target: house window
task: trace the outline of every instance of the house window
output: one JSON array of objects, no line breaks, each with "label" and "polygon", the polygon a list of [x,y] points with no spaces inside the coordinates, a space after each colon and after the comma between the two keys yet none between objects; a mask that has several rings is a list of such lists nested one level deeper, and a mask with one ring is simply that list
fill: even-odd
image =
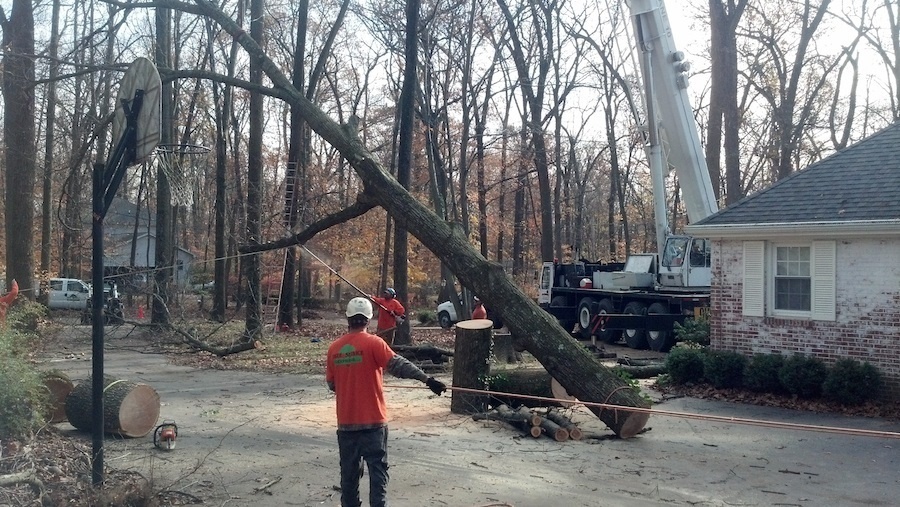
[{"label": "house window", "polygon": [[812,285],[810,263],[810,246],[775,246],[774,293],[774,310],[809,312],[810,306]]},{"label": "house window", "polygon": [[831,321],[836,320],[836,242],[827,240],[814,241],[804,244],[778,244],[762,241],[745,241],[743,247],[743,286],[742,303],[744,316],[776,316]]}]

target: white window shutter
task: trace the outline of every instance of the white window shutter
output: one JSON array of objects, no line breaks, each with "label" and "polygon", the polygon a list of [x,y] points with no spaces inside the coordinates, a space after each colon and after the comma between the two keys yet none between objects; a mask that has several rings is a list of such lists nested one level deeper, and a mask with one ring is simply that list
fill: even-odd
[{"label": "white window shutter", "polygon": [[765,241],[744,241],[743,246],[743,293],[742,297],[743,315],[748,316],[757,316],[761,317],[765,315]]},{"label": "white window shutter", "polygon": [[812,319],[816,320],[831,321],[836,321],[836,241],[813,241],[811,261],[812,278],[812,298],[811,305]]}]

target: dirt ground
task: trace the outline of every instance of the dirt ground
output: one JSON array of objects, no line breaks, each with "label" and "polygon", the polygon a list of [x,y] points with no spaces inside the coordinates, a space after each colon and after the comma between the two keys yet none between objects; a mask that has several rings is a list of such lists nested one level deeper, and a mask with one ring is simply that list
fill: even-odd
[{"label": "dirt ground", "polygon": [[[475,422],[469,417],[449,413],[451,395],[435,397],[418,382],[386,378],[390,416],[389,454],[391,463],[390,504],[394,507],[450,506],[455,507],[514,506],[518,507],[622,505],[894,505],[900,492],[896,446],[900,445],[900,423],[890,419],[825,414],[682,397],[665,399],[661,393],[649,391],[657,409],[692,414],[692,418],[652,415],[647,432],[630,440],[618,440],[590,411],[575,407],[569,414],[587,435],[582,441],[557,442],[550,439],[525,437],[501,422]],[[105,373],[151,385],[161,396],[160,421],[173,420],[178,426],[177,449],[165,452],[154,448],[151,435],[135,439],[105,439],[105,463],[110,469],[147,476],[171,506],[198,502],[222,506],[339,506],[338,467],[333,396],[326,388],[322,375],[233,371],[178,365],[155,346],[156,337],[119,328],[107,338]],[[42,360],[42,365],[67,372],[73,380],[85,379],[92,369],[89,327],[74,327]],[[874,437],[815,431],[786,430],[696,419],[708,415],[886,432]],[[63,422],[56,427],[65,436],[90,447],[90,437]],[[449,383],[449,373],[435,375]],[[362,492],[368,494],[364,478]]]}]

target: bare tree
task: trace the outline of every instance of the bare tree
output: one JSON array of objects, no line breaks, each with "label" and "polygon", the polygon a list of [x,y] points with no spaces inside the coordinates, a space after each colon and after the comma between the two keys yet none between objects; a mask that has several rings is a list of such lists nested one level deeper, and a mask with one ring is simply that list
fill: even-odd
[{"label": "bare tree", "polygon": [[[740,178],[740,158],[739,143],[741,114],[738,105],[737,97],[738,89],[737,28],[748,2],[747,0],[709,0],[711,36],[710,52],[711,62],[711,85],[708,123],[707,127],[706,158],[715,194],[720,200],[724,195],[726,204],[735,203],[744,196]],[[721,152],[723,145],[723,137],[725,156],[725,186],[721,186]]]},{"label": "bare tree", "polygon": [[34,207],[32,203],[36,170],[35,149],[35,98],[34,94],[35,66],[33,57],[35,48],[34,35],[34,8],[31,0],[14,0],[8,20],[4,11],[0,7],[0,25],[3,29],[2,46],[6,48],[3,60],[2,78],[4,106],[4,137],[6,145],[5,185],[6,193],[6,282],[8,288],[13,279],[17,280],[21,292],[25,297],[34,298],[33,283],[34,261],[33,244]]}]

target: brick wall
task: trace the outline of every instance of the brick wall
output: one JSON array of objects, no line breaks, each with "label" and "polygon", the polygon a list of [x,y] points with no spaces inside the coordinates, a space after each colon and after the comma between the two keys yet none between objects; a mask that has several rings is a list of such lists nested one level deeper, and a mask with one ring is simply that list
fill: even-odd
[{"label": "brick wall", "polygon": [[713,256],[713,283],[711,291],[711,345],[716,349],[737,351],[746,355],[765,353],[799,354],[818,357],[830,364],[841,357],[869,362],[880,370],[886,381],[890,398],[900,401],[900,239],[853,239],[836,241],[836,321],[832,322],[772,317],[746,317],[742,315],[743,242],[739,241],[715,241]]}]

